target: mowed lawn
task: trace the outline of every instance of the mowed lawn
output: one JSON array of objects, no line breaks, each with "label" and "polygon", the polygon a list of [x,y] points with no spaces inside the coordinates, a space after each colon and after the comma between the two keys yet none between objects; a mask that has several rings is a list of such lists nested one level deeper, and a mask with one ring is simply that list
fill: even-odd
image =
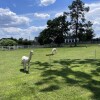
[{"label": "mowed lawn", "polygon": [[23,49],[8,51],[0,51],[0,100],[100,100],[100,47],[97,45],[90,45],[86,48],[87,47],[67,47],[57,48],[57,53],[53,56],[50,58],[45,55],[51,53],[51,48],[33,48],[34,52],[30,65],[30,74],[26,74],[20,70],[24,67],[21,64],[21,57],[24,55],[28,56],[31,49]]}]

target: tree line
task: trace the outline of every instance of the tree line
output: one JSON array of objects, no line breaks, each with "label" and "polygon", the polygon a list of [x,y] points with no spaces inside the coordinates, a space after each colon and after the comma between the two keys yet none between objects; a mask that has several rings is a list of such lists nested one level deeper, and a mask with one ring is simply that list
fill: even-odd
[{"label": "tree line", "polygon": [[17,39],[12,37],[10,38],[4,38],[0,39],[0,46],[8,46],[21,45],[30,45],[35,44],[35,41],[34,40],[30,40],[21,38]]},{"label": "tree line", "polygon": [[85,3],[81,0],[74,0],[71,5],[68,6],[69,10],[69,12],[63,12],[63,15],[57,17],[51,20],[48,20],[47,23],[47,28],[46,28],[41,32],[40,32],[39,36],[38,41],[41,45],[46,44],[54,43],[60,45],[62,43],[64,43],[66,38],[70,36],[70,37],[75,38],[75,46],[77,46],[77,39],[78,37],[79,41],[89,41],[95,36],[93,28],[92,29],[93,23],[91,21],[87,21],[85,17],[85,13],[88,12],[89,12],[89,7],[85,7]]}]

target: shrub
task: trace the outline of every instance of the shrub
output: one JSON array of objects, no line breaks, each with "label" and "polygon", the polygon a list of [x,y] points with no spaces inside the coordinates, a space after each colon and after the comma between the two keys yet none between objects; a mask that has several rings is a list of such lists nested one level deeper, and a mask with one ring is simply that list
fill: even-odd
[{"label": "shrub", "polygon": [[0,41],[0,45],[3,46],[12,46],[17,45],[17,42],[13,40],[9,39],[1,39]]}]

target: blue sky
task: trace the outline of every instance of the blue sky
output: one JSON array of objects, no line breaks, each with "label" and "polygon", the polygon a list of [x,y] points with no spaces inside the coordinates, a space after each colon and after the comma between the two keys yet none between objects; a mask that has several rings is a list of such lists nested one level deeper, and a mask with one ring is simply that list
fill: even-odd
[{"label": "blue sky", "polygon": [[[45,28],[46,28],[46,24],[47,20],[52,19],[60,15],[65,11],[68,11],[68,7],[72,2],[74,0],[0,0],[0,38],[7,38],[12,37],[17,38],[21,38],[21,37],[25,39],[34,39],[35,36],[38,36],[41,31]],[[83,1],[86,5],[90,7],[90,11],[86,14],[86,18],[87,20],[91,20],[93,23],[94,24],[93,27],[96,34],[96,37],[100,37],[100,4],[100,0],[83,0]]]}]

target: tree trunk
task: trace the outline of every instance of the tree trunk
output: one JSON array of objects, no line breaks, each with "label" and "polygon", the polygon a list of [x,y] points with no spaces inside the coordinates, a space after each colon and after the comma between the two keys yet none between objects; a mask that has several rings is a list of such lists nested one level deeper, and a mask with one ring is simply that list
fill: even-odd
[{"label": "tree trunk", "polygon": [[77,45],[77,41],[78,29],[78,7],[77,5],[77,9],[76,20],[76,29],[75,42],[75,48]]}]

